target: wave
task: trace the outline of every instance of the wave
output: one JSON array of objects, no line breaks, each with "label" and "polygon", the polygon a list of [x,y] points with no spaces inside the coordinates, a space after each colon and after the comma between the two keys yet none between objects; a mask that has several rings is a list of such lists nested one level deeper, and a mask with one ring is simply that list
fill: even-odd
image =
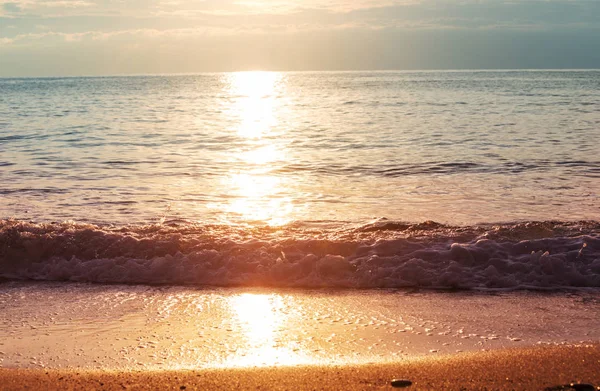
[{"label": "wave", "polygon": [[[410,176],[437,175],[453,175],[466,173],[481,174],[517,174],[525,172],[546,172],[559,170],[574,176],[594,177],[600,175],[600,161],[582,161],[578,160],[566,161],[532,160],[528,162],[508,162],[482,163],[465,161],[461,162],[426,162],[414,164],[407,163],[383,165],[359,165],[329,164],[325,165],[303,164],[298,163],[285,165],[273,169],[273,173],[308,172],[326,175],[339,176],[359,173],[366,175],[390,178]],[[370,146],[352,144],[344,146],[340,149],[354,149],[367,148]],[[444,145],[440,142],[432,145]]]},{"label": "wave", "polygon": [[150,225],[104,226],[71,222],[55,223],[37,223],[14,220],[0,220],[0,277],[7,279],[22,279],[103,283],[238,286],[361,288],[397,288],[412,287],[458,289],[545,289],[600,288],[600,222],[591,221],[571,222],[527,222],[465,226],[449,226],[429,221],[417,224],[384,220],[362,225],[323,223],[296,223],[284,227],[207,225],[183,221],[174,221]]}]

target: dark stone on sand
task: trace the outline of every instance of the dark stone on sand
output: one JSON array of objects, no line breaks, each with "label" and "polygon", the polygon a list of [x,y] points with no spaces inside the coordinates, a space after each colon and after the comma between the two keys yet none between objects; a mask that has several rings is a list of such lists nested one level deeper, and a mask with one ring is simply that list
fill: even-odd
[{"label": "dark stone on sand", "polygon": [[570,384],[571,388],[577,391],[596,391],[597,389],[597,388],[590,384]]},{"label": "dark stone on sand", "polygon": [[573,391],[571,390],[580,391],[596,391],[599,389],[590,384],[582,383],[577,384],[573,383],[570,384],[557,386],[553,387],[549,387],[544,390],[547,391]]},{"label": "dark stone on sand", "polygon": [[391,382],[391,386],[394,387],[399,388],[408,387],[412,385],[412,381],[404,379],[393,379]]}]

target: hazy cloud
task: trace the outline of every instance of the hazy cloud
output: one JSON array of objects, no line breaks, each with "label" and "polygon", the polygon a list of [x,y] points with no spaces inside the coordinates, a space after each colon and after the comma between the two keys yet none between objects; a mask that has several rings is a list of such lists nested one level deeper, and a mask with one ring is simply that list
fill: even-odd
[{"label": "hazy cloud", "polygon": [[[170,64],[158,58],[165,49],[169,56],[182,56],[189,59],[188,49],[197,45],[198,56],[220,55],[221,60],[212,61],[211,69],[235,67],[235,62],[259,66],[291,66],[285,58],[295,58],[293,53],[306,53],[297,68],[343,67],[354,62],[347,59],[353,48],[362,56],[355,42],[363,38],[365,47],[376,51],[375,58],[358,61],[354,65],[371,67],[416,66],[395,55],[402,43],[396,40],[415,39],[414,43],[402,49],[420,53],[425,58],[425,47],[432,49],[434,45],[426,40],[420,41],[413,37],[458,37],[465,42],[477,42],[482,34],[490,39],[490,47],[495,45],[495,37],[513,37],[515,42],[508,41],[495,51],[503,50],[507,56],[516,51],[508,46],[528,42],[532,49],[539,42],[553,37],[554,43],[543,46],[556,52],[562,50],[588,67],[598,56],[591,52],[600,40],[600,0],[258,0],[13,0],[9,2],[0,0],[0,57],[13,56],[0,70],[4,74],[23,69],[19,58],[35,58],[43,53],[47,60],[62,62],[64,52],[94,57],[109,52],[116,56],[123,51],[131,52],[132,48],[145,53],[147,65],[153,58],[175,73],[183,68],[175,63]],[[460,46],[474,65],[480,64],[481,59],[461,42],[447,41],[448,48],[436,47],[439,51],[455,51]],[[328,52],[339,53],[340,58],[322,59]],[[446,67],[459,66],[461,62],[447,61]],[[263,59],[244,46],[257,48]],[[121,63],[125,71],[128,60],[123,59]],[[529,55],[524,49],[518,56]],[[577,41],[569,43],[565,37]],[[191,58],[188,67],[193,68]]]},{"label": "hazy cloud", "polygon": [[0,16],[5,15],[17,14],[17,13],[21,12],[21,7],[18,3],[14,2],[8,2],[4,3],[0,3]]}]

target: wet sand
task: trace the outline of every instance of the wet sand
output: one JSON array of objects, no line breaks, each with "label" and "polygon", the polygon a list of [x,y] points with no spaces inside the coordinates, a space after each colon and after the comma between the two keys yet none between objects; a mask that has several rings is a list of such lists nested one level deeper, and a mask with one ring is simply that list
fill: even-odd
[{"label": "wet sand", "polygon": [[571,383],[587,383],[600,387],[600,345],[544,347],[498,350],[423,358],[388,364],[369,364],[358,366],[315,366],[236,369],[169,371],[94,371],[23,369],[0,369],[0,384],[2,390],[57,390],[149,390],[153,389],[194,390],[220,390],[235,389],[266,390],[334,390],[391,389],[390,381],[395,378],[412,380],[413,385],[404,389],[413,390],[539,390]]},{"label": "wet sand", "polygon": [[62,369],[135,371],[196,370],[244,367],[351,365],[397,362],[417,357],[435,357],[464,352],[521,348],[540,345],[577,345],[600,342],[600,293],[543,294],[534,292],[476,293],[361,291],[296,291],[278,292],[267,289],[231,288],[223,289],[194,289],[187,287],[110,286],[84,284],[15,282],[3,284],[0,293],[0,367],[30,369]]}]

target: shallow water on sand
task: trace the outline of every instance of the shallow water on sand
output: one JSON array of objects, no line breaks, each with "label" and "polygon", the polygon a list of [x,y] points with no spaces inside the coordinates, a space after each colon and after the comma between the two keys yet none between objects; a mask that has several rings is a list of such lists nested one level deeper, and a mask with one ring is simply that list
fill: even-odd
[{"label": "shallow water on sand", "polygon": [[597,292],[561,294],[515,293],[489,294],[405,291],[283,291],[248,289],[197,289],[170,287],[5,282],[0,285],[0,366],[30,368],[144,369],[179,369],[314,364],[341,364],[396,361],[424,356],[435,356],[457,352],[545,344],[582,344],[599,340],[600,297]]}]

